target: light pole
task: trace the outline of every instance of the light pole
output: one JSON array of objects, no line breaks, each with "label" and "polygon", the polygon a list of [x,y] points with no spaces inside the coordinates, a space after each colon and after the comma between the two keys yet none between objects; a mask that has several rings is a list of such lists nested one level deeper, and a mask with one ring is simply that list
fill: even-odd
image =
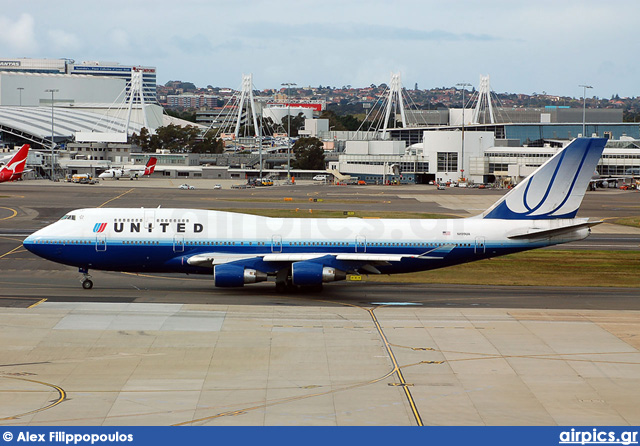
[{"label": "light pole", "polygon": [[459,83],[455,85],[462,88],[462,137],[461,154],[460,167],[461,175],[461,179],[464,179],[464,130],[465,120],[464,116],[465,106],[465,99],[464,101],[465,93],[465,88],[472,85],[469,83]]},{"label": "light pole", "polygon": [[57,89],[48,89],[44,92],[51,92],[51,180],[55,182],[54,161],[54,150],[55,146],[54,137],[54,93],[60,91]]},{"label": "light pole", "polygon": [[288,119],[287,142],[287,151],[288,155],[287,160],[287,179],[290,183],[291,176],[290,172],[291,166],[291,146],[290,123],[290,87],[298,85],[295,83],[282,83],[281,85],[287,87],[287,101],[288,109],[287,115]]},{"label": "light pole", "polygon": [[22,92],[24,89],[24,87],[17,87],[17,89],[19,92],[19,106],[22,106]]},{"label": "light pole", "polygon": [[583,118],[582,133],[582,137],[586,137],[585,132],[587,131],[585,130],[586,124],[586,90],[587,88],[592,89],[593,87],[588,85],[582,84],[584,85],[579,85],[579,87],[583,87]]}]

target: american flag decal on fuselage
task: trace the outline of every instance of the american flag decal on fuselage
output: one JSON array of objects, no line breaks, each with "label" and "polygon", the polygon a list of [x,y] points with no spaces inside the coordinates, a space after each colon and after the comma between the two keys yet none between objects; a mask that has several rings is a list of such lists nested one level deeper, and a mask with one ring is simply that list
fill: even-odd
[{"label": "american flag decal on fuselage", "polygon": [[107,223],[96,223],[93,229],[93,232],[96,233],[100,233],[104,231],[106,229]]}]

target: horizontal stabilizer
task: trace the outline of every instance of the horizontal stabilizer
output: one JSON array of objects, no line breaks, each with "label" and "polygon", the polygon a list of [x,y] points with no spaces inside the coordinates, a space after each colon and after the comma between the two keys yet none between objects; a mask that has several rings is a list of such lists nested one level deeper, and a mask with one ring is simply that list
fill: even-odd
[{"label": "horizontal stabilizer", "polygon": [[564,234],[585,228],[589,228],[604,222],[602,221],[596,221],[592,222],[585,222],[577,224],[545,229],[529,228],[524,232],[507,235],[508,239],[522,239],[531,238],[550,237]]}]

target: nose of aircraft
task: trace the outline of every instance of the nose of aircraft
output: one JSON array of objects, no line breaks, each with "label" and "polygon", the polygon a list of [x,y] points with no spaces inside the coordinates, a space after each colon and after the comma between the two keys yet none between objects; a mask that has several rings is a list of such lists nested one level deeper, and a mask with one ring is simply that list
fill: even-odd
[{"label": "nose of aircraft", "polygon": [[42,258],[53,260],[55,259],[55,253],[54,248],[59,248],[61,244],[59,243],[52,242],[50,238],[50,234],[46,234],[46,227],[40,230],[35,232],[26,238],[23,242],[24,248],[30,252]]},{"label": "nose of aircraft", "polygon": [[36,237],[39,231],[32,234],[26,238],[23,242],[23,246],[29,251],[35,254],[37,254],[36,249]]}]

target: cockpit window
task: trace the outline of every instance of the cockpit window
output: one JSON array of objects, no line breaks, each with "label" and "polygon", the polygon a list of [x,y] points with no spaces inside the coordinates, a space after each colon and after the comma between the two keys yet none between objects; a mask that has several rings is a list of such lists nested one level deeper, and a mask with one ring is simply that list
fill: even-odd
[{"label": "cockpit window", "polygon": [[60,219],[63,220],[76,220],[76,216],[71,214],[67,214]]}]

